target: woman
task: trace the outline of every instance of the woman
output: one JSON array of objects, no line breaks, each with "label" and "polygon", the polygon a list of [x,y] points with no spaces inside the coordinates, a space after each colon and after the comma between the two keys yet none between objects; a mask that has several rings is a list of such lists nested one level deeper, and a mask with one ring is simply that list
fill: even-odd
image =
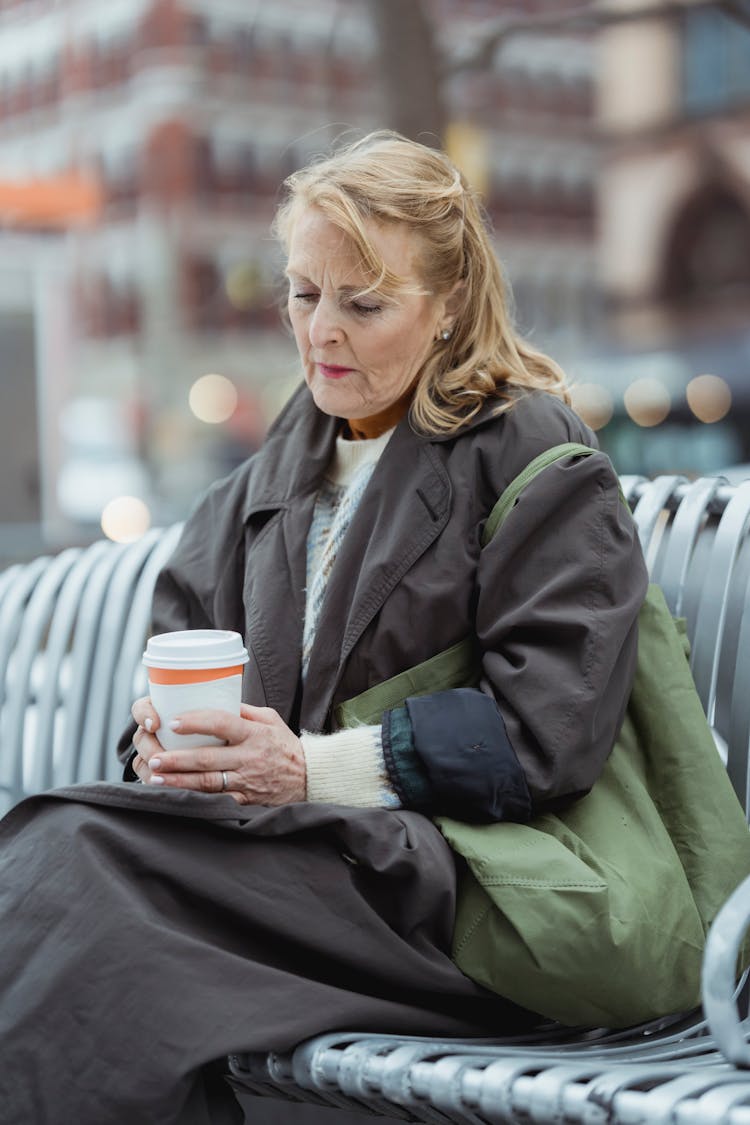
[{"label": "woman", "polygon": [[[206,1122],[231,1112],[213,1063],[235,1050],[284,1049],[317,1032],[346,1027],[434,1035],[502,1034],[528,1027],[537,1017],[475,984],[450,961],[457,864],[431,817],[443,814],[470,821],[521,821],[587,793],[603,768],[623,717],[636,659],[636,621],[647,578],[634,529],[619,501],[616,475],[605,456],[569,457],[548,468],[523,492],[523,515],[481,549],[483,523],[503,489],[539,452],[565,441],[595,442],[570,408],[560,368],[515,335],[508,316],[501,277],[473,194],[444,155],[394,135],[380,132],[290,177],[275,227],[288,256],[289,310],[305,381],[276,422],[259,454],[209,491],[194,512],[155,592],[154,630],[213,627],[240,630],[251,652],[240,717],[216,711],[185,712],[176,729],[220,737],[226,745],[164,752],[155,737],[159,719],[147,698],[135,702],[126,777],[143,785],[85,785],[24,802],[4,822],[2,978],[0,1099],[8,1125],[34,1120],[57,1123]],[[399,701],[375,720],[342,730],[342,704],[466,641],[478,654],[473,674]],[[45,1042],[38,1060],[29,1045]]]}]

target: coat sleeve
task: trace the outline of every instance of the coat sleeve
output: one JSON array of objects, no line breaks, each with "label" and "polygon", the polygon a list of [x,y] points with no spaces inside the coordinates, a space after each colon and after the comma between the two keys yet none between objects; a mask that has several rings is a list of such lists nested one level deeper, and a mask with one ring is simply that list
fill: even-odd
[{"label": "coat sleeve", "polygon": [[[238,471],[211,487],[198,501],[186,523],[174,552],[157,577],[152,604],[150,635],[185,629],[228,628],[242,631],[242,625],[237,619],[244,561],[241,545],[243,530],[241,507],[247,486],[250,461]],[[115,751],[125,766],[124,781],[137,779],[130,765],[133,755],[132,740],[136,727],[132,721],[122,733]],[[223,596],[222,591],[229,591],[230,597]]]},{"label": "coat sleeve", "polygon": [[157,578],[152,605],[152,633],[159,633],[181,629],[226,628],[242,631],[244,623],[237,618],[242,608],[241,598],[244,570],[244,524],[242,509],[252,462],[249,461],[229,477],[213,485],[198,502],[187,521],[175,551]]},{"label": "coat sleeve", "polygon": [[617,476],[605,455],[599,453],[583,458],[567,458],[550,466],[527,486],[500,531],[481,553],[477,575],[476,628],[482,659],[482,675],[478,690],[461,689],[408,700],[405,708],[384,717],[383,736],[402,800],[432,813],[445,813],[467,820],[524,820],[537,811],[556,807],[588,792],[603,768],[622,723],[634,675],[637,651],[637,616],[649,582],[634,523],[619,495]]}]

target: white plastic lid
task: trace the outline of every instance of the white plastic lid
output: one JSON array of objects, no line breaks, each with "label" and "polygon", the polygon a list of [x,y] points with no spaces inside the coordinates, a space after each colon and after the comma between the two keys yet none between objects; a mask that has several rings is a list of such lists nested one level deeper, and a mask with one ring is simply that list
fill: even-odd
[{"label": "white plastic lid", "polygon": [[159,634],[150,638],[143,656],[143,664],[147,667],[178,669],[224,668],[246,663],[249,658],[240,634],[233,630],[188,630]]}]

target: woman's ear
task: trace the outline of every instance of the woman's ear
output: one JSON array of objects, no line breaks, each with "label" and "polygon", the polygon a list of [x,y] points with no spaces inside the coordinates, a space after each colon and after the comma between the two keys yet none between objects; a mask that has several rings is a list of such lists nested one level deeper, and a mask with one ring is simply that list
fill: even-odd
[{"label": "woman's ear", "polygon": [[462,310],[466,295],[466,281],[462,279],[457,282],[443,299],[443,320],[448,322],[443,326],[453,328],[453,322]]}]

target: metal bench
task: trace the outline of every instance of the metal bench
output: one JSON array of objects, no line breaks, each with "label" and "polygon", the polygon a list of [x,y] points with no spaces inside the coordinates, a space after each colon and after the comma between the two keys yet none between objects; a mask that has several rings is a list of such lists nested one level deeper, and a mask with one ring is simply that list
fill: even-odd
[{"label": "metal bench", "polygon": [[[624,1031],[547,1029],[523,1038],[445,1041],[357,1032],[322,1035],[286,1054],[238,1055],[229,1059],[229,1078],[241,1104],[252,1114],[259,1095],[287,1102],[287,1118],[325,1121],[331,1114],[315,1117],[314,1105],[426,1122],[566,1122],[590,1125],[652,1123],[750,1125],[750,1020],[739,1018],[746,1006],[735,980],[736,954],[750,921],[750,878],[732,895],[712,930],[704,959],[703,1010]],[[0,577],[0,812],[28,794],[56,785],[121,776],[113,745],[128,718],[131,699],[146,689],[140,664],[154,579],[176,543],[181,528],[176,525],[126,546],[101,543],[9,568]],[[635,476],[621,479],[623,490],[633,510],[653,580],[661,584],[672,612],[687,619],[693,674],[726,767],[747,815],[750,805],[748,754],[750,743],[750,481],[733,487],[716,477],[691,482],[671,475],[650,481]]]}]

